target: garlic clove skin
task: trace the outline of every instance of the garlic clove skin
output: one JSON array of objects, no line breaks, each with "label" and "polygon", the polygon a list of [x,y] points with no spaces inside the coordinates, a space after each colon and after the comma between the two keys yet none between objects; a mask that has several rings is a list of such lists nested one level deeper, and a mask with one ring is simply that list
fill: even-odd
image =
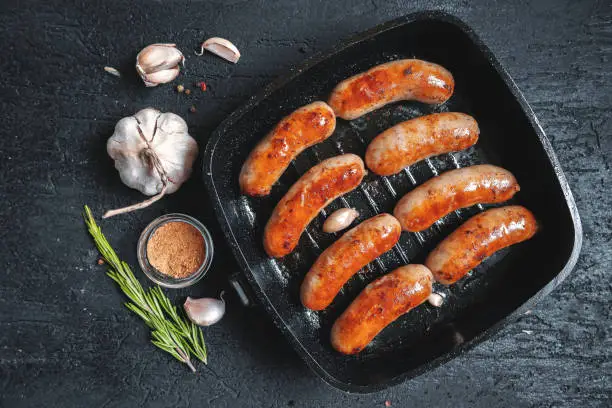
[{"label": "garlic clove skin", "polygon": [[154,87],[160,84],[171,82],[173,80],[179,75],[180,69],[176,67],[172,68],[147,74],[141,75],[143,81],[147,87]]},{"label": "garlic clove skin", "polygon": [[121,73],[116,69],[112,67],[108,66],[104,66],[104,71],[112,75],[117,77],[121,77]]},{"label": "garlic clove skin", "polygon": [[239,51],[235,45],[228,40],[218,37],[213,37],[208,39],[202,44],[202,48],[228,61],[233,63],[237,63],[241,55]]},{"label": "garlic clove skin", "polygon": [[184,63],[184,55],[177,49],[175,44],[152,44],[140,51],[136,58],[136,69],[143,80],[146,86],[151,87],[164,83],[170,82],[178,76],[180,63]]},{"label": "garlic clove skin", "polygon": [[147,167],[141,165],[141,161],[139,158],[132,156],[128,156],[121,160],[115,161],[115,167],[118,171],[122,182],[129,187],[137,189],[147,196],[153,196],[161,192],[163,185],[160,179],[149,181],[149,171]]},{"label": "garlic clove skin", "polygon": [[137,56],[137,64],[142,71],[146,73],[150,73],[175,67],[184,61],[184,55],[177,49],[175,44],[153,44],[144,48]]},{"label": "garlic clove skin", "polygon": [[194,323],[201,326],[209,326],[215,324],[224,316],[226,308],[223,298],[223,292],[221,292],[220,299],[210,298],[206,298],[194,299],[188,296],[184,304],[184,309],[189,319]]},{"label": "garlic clove skin", "polygon": [[332,213],[325,221],[322,228],[324,232],[328,233],[332,233],[337,232],[346,228],[359,216],[359,212],[352,208],[342,208]]}]

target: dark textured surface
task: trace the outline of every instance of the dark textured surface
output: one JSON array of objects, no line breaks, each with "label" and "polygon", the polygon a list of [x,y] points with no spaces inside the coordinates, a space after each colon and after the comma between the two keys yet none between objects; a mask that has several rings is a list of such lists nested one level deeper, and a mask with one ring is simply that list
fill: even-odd
[{"label": "dark textured surface", "polygon": [[[612,157],[612,6],[607,1],[460,2],[390,2],[384,1],[275,3],[234,1],[184,4],[180,2],[4,2],[0,7],[1,54],[0,163],[0,234],[3,280],[0,289],[0,406],[314,406],[383,406],[386,399],[396,406],[609,406],[612,391],[610,353],[610,282],[612,227],[610,168]],[[470,352],[425,375],[385,391],[369,395],[347,395],[329,388],[308,370],[260,310],[241,308],[232,297],[227,318],[204,332],[210,349],[210,363],[195,376],[167,355],[152,347],[145,325],[121,306],[123,297],[95,263],[97,258],[80,220],[81,205],[88,203],[99,216],[104,209],[133,202],[142,196],[122,186],[103,147],[117,119],[149,105],[183,114],[202,148],[211,130],[233,109],[277,75],[313,53],[327,49],[339,39],[392,18],[427,7],[449,10],[472,26],[508,70],[529,101],[554,146],[576,198],[585,231],[583,250],[574,273],[532,312]],[[185,76],[174,84],[206,80],[211,90],[178,97],[169,86],[145,90],[131,70],[137,50],[154,41],[176,42],[188,55],[201,39],[215,35],[231,38],[244,54],[235,67],[211,56],[188,58]],[[181,191],[145,211],[102,222],[103,228],[122,256],[135,265],[134,247],[139,233],[150,220],[164,212],[181,211],[197,217],[219,234],[197,173]],[[217,294],[236,265],[219,240],[211,274],[193,288],[176,292],[177,297]],[[120,80],[101,69],[111,64],[127,74]],[[193,102],[198,109],[194,115],[186,112]]]}]

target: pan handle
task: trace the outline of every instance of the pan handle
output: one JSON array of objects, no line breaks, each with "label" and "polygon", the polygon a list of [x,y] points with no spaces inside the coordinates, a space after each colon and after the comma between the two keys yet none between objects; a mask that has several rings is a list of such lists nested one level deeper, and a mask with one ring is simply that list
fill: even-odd
[{"label": "pan handle", "polygon": [[249,289],[248,284],[244,279],[239,273],[233,273],[228,279],[231,287],[234,289],[241,303],[246,307],[251,307],[255,306],[254,298],[252,294]]}]

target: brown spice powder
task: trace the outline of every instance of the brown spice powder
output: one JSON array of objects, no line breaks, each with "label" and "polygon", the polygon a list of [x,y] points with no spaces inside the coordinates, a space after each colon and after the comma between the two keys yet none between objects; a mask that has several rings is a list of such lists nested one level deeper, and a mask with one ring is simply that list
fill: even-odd
[{"label": "brown spice powder", "polygon": [[147,242],[147,257],[150,264],[160,272],[166,275],[176,278],[184,278],[192,274],[201,266],[204,261],[206,254],[204,239],[201,233],[193,226],[185,222],[177,221],[173,221],[165,224],[156,229]]}]

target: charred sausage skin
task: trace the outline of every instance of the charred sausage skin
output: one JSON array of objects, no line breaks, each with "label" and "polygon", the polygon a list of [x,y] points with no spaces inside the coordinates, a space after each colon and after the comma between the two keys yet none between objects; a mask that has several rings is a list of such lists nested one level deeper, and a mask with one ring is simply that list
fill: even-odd
[{"label": "charred sausage skin", "polygon": [[331,341],[333,348],[344,354],[356,354],[365,348],[379,332],[402,315],[424,302],[432,292],[433,275],[426,266],[415,264],[411,264],[399,268],[369,284],[357,297],[333,325],[331,332]]},{"label": "charred sausage skin", "polygon": [[468,207],[480,203],[500,203],[508,200],[521,189],[516,179],[508,170],[492,165],[477,165],[446,172],[429,180],[403,196],[395,206],[394,215],[401,223],[403,230],[414,232],[421,231],[429,227],[439,219],[458,209]]},{"label": "charred sausage skin", "polygon": [[306,227],[319,212],[336,198],[356,188],[361,182],[365,174],[365,167],[360,157],[353,154],[345,154],[324,160],[304,174],[289,190],[276,206],[264,230],[264,250],[272,257],[282,257],[292,252],[297,245],[301,235]]},{"label": "charred sausage skin", "polygon": [[392,102],[403,100],[414,100],[430,104],[441,104],[450,98],[454,90],[454,80],[452,74],[442,66],[426,61],[415,59],[403,59],[379,65],[345,80],[338,84],[331,93],[328,102],[338,117],[348,120],[352,120]]},{"label": "charred sausage skin", "polygon": [[537,232],[538,226],[534,216],[527,208],[520,206],[507,206],[487,210],[472,217],[463,224],[440,243],[427,257],[425,264],[432,272],[438,282],[448,285],[456,282],[478,265],[486,258],[502,248],[530,239]]},{"label": "charred sausage skin", "polygon": [[242,192],[250,196],[264,196],[269,194],[272,187],[278,180],[293,159],[307,148],[321,142],[329,137],[334,132],[336,124],[335,116],[331,108],[324,102],[318,101],[298,109],[281,120],[270,133],[265,136],[250,153],[241,170],[239,177],[239,183]]},{"label": "charred sausage skin", "polygon": [[364,221],[343,235],[320,255],[305,277],[301,287],[301,299],[304,306],[312,310],[322,310],[330,304],[346,282],[363,267],[379,256],[388,251],[398,242],[401,232],[400,223],[391,214],[381,214]]}]

